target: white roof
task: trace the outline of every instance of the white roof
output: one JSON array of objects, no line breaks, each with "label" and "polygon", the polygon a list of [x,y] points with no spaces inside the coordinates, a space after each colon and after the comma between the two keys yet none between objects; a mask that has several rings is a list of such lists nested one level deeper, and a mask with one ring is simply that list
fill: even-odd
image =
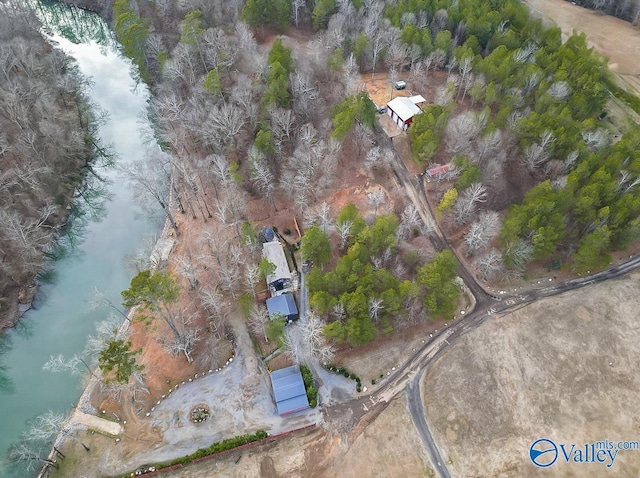
[{"label": "white roof", "polygon": [[266,279],[268,284],[280,279],[291,279],[291,275],[282,244],[277,240],[263,243],[263,257],[276,266],[274,273],[269,275]]},{"label": "white roof", "polygon": [[402,121],[406,121],[415,115],[421,112],[421,109],[414,104],[409,98],[405,97],[396,97],[387,104],[388,108],[395,112]]},{"label": "white roof", "polygon": [[426,102],[426,99],[421,95],[410,96],[409,99],[410,101],[415,104],[419,103]]}]

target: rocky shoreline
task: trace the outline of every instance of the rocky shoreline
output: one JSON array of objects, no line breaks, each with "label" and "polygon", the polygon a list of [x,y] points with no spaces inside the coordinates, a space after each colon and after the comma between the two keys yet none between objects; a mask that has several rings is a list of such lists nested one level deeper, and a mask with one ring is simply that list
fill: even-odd
[{"label": "rocky shoreline", "polygon": [[33,283],[33,285],[20,288],[16,288],[10,291],[4,298],[9,305],[9,307],[4,314],[0,317],[0,335],[3,329],[8,328],[15,327],[26,312],[32,308],[34,299],[37,292],[37,285]]}]

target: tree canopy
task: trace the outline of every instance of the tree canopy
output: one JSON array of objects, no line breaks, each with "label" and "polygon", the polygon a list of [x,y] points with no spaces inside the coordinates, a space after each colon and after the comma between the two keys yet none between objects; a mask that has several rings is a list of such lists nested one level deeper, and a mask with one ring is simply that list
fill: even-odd
[{"label": "tree canopy", "polygon": [[[483,121],[476,124],[478,137],[483,138],[496,129],[507,131],[513,141],[506,163],[470,157],[459,160],[460,178],[456,186],[461,193],[465,187],[482,180],[504,175],[522,202],[509,208],[501,234],[505,263],[513,265],[535,259],[572,258],[577,270],[586,270],[605,264],[610,250],[623,247],[639,237],[637,173],[632,167],[640,156],[639,150],[629,146],[638,142],[638,128],[634,125],[627,129],[618,143],[612,141],[606,124],[600,123],[605,105],[612,94],[629,101],[612,82],[607,72],[606,60],[589,47],[585,34],[574,34],[563,42],[560,29],[545,27],[541,21],[529,19],[527,8],[518,0],[460,0],[455,3],[429,0],[400,0],[385,8],[385,15],[393,25],[401,29],[401,40],[415,52],[416,64],[457,69],[458,82],[449,82],[449,96],[443,94],[443,106],[431,105],[415,117],[408,134],[414,160],[429,161],[439,150],[443,132],[453,105],[468,93],[473,101],[485,107]],[[420,13],[430,19],[425,28],[418,28],[413,18]],[[516,171],[523,168],[532,180],[521,181]],[[354,37],[354,52],[359,40]],[[460,138],[447,138],[453,143]]]},{"label": "tree canopy", "polygon": [[105,375],[107,383],[113,380],[120,383],[127,383],[134,372],[143,370],[144,366],[137,364],[136,356],[141,353],[142,349],[132,350],[132,343],[120,339],[110,342],[107,348],[101,351],[98,360],[99,367]]},{"label": "tree canopy", "polygon": [[280,31],[284,31],[289,26],[290,22],[291,0],[247,0],[241,14],[242,19],[248,23],[252,27],[265,26],[274,28]]},{"label": "tree canopy", "polygon": [[310,260],[315,262],[319,265],[323,265],[327,263],[331,260],[331,245],[328,236],[324,233],[320,227],[314,225],[306,231],[302,238],[301,248],[301,252],[303,260]]},{"label": "tree canopy", "polygon": [[331,135],[341,141],[352,128],[357,121],[367,127],[372,128],[375,120],[376,111],[375,107],[365,91],[356,95],[350,96],[344,99],[330,110],[330,115],[333,122],[334,128]]},{"label": "tree canopy", "polygon": [[458,264],[456,258],[450,250],[445,250],[436,254],[432,261],[422,266],[418,269],[417,282],[426,288],[426,295],[423,300],[425,308],[435,317],[441,317],[448,318],[455,312],[460,292],[459,287],[453,282],[457,275],[456,269]]},{"label": "tree canopy", "polygon": [[324,273],[318,268],[314,268],[307,276],[307,284],[309,289],[310,305],[321,316],[330,316],[335,319],[326,325],[324,329],[325,335],[339,342],[347,341],[354,346],[365,344],[376,338],[379,332],[388,333],[393,329],[391,319],[409,314],[409,305],[421,295],[420,285],[409,280],[400,280],[385,267],[398,259],[397,241],[398,219],[392,214],[377,217],[370,226],[365,223],[355,206],[351,204],[346,206],[339,212],[336,224],[350,224],[353,235],[345,254],[338,259],[333,270]]},{"label": "tree canopy", "polygon": [[144,270],[138,273],[131,281],[129,288],[121,292],[124,307],[130,307],[137,306],[141,307],[143,311],[149,311],[160,314],[175,335],[176,336],[181,336],[176,326],[173,315],[170,309],[170,305],[176,302],[179,297],[180,288],[175,276],[170,272]]},{"label": "tree canopy", "polygon": [[129,0],[116,0],[114,7],[115,30],[119,41],[123,45],[124,53],[137,65],[141,80],[149,81],[149,74],[147,62],[145,54],[145,46],[150,33],[148,20],[139,17],[129,6]]}]

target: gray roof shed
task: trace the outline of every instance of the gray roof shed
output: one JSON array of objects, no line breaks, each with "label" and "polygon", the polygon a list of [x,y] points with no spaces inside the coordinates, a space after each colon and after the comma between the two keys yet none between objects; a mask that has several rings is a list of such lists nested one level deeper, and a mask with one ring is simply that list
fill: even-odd
[{"label": "gray roof shed", "polygon": [[286,368],[274,371],[271,374],[272,386],[276,403],[278,414],[282,416],[310,408],[302,376],[298,366],[291,366]]},{"label": "gray roof shed", "polygon": [[276,314],[282,314],[288,322],[298,320],[299,314],[293,295],[290,293],[285,293],[278,296],[267,299],[266,304],[270,320],[274,319]]}]

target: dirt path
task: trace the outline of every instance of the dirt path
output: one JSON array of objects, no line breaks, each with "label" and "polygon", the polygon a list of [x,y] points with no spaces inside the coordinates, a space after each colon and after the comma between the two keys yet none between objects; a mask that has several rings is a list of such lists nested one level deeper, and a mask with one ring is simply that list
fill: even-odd
[{"label": "dirt path", "polygon": [[69,420],[70,424],[79,424],[106,434],[114,436],[120,435],[123,430],[122,426],[118,423],[98,417],[94,415],[89,415],[77,409],[76,409]]},{"label": "dirt path", "polygon": [[586,33],[588,39],[588,43],[609,59],[609,68],[618,73],[640,93],[640,29],[625,21],[574,5],[564,0],[525,0],[533,12],[555,23],[562,31],[565,36],[571,35],[573,31]]}]

